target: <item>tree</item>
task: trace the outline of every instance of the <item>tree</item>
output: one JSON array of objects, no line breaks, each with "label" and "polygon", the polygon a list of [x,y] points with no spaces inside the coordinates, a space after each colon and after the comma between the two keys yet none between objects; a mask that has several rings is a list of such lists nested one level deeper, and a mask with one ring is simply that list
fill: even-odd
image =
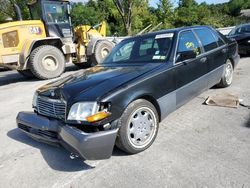
[{"label": "tree", "polygon": [[123,24],[126,32],[126,34],[130,35],[131,33],[132,18],[132,14],[134,1],[132,0],[113,0],[114,3],[117,8],[117,9],[119,12],[122,19]]},{"label": "tree", "polygon": [[20,7],[22,16],[24,20],[30,19],[29,12],[28,8],[26,4],[27,4],[27,0],[0,0],[1,7],[0,14],[0,20],[1,24],[3,21],[4,23],[7,18],[12,18],[10,19],[16,20],[16,15],[14,9],[13,4],[16,4]]},{"label": "tree", "polygon": [[[217,27],[223,27],[235,25],[249,21],[249,18],[240,16],[240,10],[250,8],[250,0],[231,0],[227,3],[215,4],[210,5],[203,3],[198,4],[195,0],[179,0],[179,7],[174,7],[172,3],[173,0],[158,0],[157,7],[149,7],[149,0],[85,0],[84,3],[73,3],[71,13],[73,26],[83,25],[85,24],[94,25],[104,20],[108,23],[107,30],[107,35],[112,35],[116,32],[119,36],[132,35],[137,33],[150,24],[154,26],[161,22],[163,23],[161,27],[165,29],[175,27],[179,27],[191,25],[211,25]],[[17,19],[13,7],[13,3],[19,4],[24,20],[29,19],[29,12],[26,3],[32,0],[0,0],[1,7],[0,12],[0,23],[4,22],[8,18]]]},{"label": "tree", "polygon": [[135,4],[135,6],[133,8],[133,16],[132,25],[132,29],[131,33],[133,34],[137,34],[138,33],[145,28],[150,25],[155,26],[158,24],[158,20],[156,15],[154,12],[154,10],[149,8],[148,1],[144,1],[146,0],[142,1],[141,0],[140,4]]},{"label": "tree", "polygon": [[113,2],[113,0],[97,0],[95,1],[91,0],[85,3],[76,3],[72,4],[72,10],[71,12],[72,22],[75,27],[80,25],[84,25],[86,24],[91,25],[95,25],[100,22],[105,20],[108,23],[107,28],[107,35],[111,35],[117,32],[120,34],[124,34],[120,31],[122,30],[121,24],[122,26],[122,22],[119,15],[118,11],[115,6]]},{"label": "tree", "polygon": [[71,12],[72,22],[74,26],[75,26],[84,25],[82,24],[94,25],[103,20],[103,18],[96,4],[96,2],[92,1],[90,1],[86,4],[80,3],[76,3],[72,5],[72,14]]},{"label": "tree", "polygon": [[198,5],[195,0],[179,0],[179,7],[188,7],[197,6]]},{"label": "tree", "polygon": [[162,28],[164,28],[164,29],[173,27],[173,22],[174,16],[173,5],[170,0],[159,0],[159,2],[157,4],[157,10],[156,12],[158,20],[162,22],[163,24],[162,23]]},{"label": "tree", "polygon": [[240,15],[241,10],[243,7],[245,2],[243,1],[245,0],[232,0],[228,3],[229,13],[230,15],[235,17]]}]

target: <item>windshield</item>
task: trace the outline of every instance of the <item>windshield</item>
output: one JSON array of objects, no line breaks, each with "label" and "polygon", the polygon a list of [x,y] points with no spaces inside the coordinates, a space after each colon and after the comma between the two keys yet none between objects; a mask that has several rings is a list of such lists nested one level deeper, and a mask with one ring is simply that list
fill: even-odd
[{"label": "windshield", "polygon": [[67,12],[67,5],[64,3],[45,3],[44,6],[46,18],[48,23],[69,23],[69,18]]},{"label": "windshield", "polygon": [[126,39],[117,45],[107,57],[103,62],[104,64],[113,63],[136,63],[161,62],[165,62],[167,58],[172,44],[172,40],[174,35],[173,33],[166,33],[162,34],[157,34],[149,36],[143,37],[137,37],[130,39]]},{"label": "windshield", "polygon": [[244,26],[237,27],[232,30],[229,34],[229,35],[240,34],[246,33],[250,33],[250,25],[242,25]]}]

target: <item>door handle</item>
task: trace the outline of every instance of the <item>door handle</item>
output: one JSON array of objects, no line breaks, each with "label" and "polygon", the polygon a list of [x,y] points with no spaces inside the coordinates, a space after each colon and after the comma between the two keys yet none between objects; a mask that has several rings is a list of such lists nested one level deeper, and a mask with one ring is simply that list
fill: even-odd
[{"label": "door handle", "polygon": [[207,57],[204,57],[200,59],[201,64],[202,63],[206,63],[207,61]]}]

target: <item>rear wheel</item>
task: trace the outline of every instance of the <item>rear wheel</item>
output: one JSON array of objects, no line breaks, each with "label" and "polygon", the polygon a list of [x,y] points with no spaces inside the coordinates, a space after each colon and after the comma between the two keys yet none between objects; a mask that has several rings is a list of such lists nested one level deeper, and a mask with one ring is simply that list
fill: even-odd
[{"label": "rear wheel", "polygon": [[224,72],[220,82],[218,85],[218,86],[223,88],[227,87],[231,85],[233,80],[233,75],[234,69],[231,61],[229,59],[226,63],[225,71]]},{"label": "rear wheel", "polygon": [[53,46],[47,45],[43,45],[33,50],[30,56],[30,62],[29,60],[31,72],[38,78],[41,79],[49,79],[54,78],[59,76],[64,72],[65,68],[65,58],[62,52],[57,48]]},{"label": "rear wheel", "polygon": [[111,51],[114,46],[110,41],[104,40],[100,40],[102,41],[98,41],[95,47],[94,54],[92,56],[91,61],[91,65],[94,66],[98,64],[104,60],[105,58]]},{"label": "rear wheel", "polygon": [[157,135],[159,124],[158,115],[154,105],[147,101],[142,99],[138,99],[130,104],[126,109],[121,117],[119,121],[119,125],[120,127],[116,143],[116,146],[122,150],[130,154],[134,154],[143,151],[152,145]]}]

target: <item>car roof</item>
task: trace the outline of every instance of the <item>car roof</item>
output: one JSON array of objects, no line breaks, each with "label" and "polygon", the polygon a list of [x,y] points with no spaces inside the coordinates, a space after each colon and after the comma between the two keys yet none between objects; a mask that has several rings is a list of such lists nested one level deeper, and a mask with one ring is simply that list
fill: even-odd
[{"label": "car roof", "polygon": [[192,26],[180,27],[172,29],[166,29],[154,32],[144,34],[131,37],[132,38],[147,37],[149,37],[155,35],[167,33],[179,33],[181,31],[189,29],[194,29],[207,28],[211,28],[211,26],[207,26],[205,25],[203,26]]},{"label": "car roof", "polygon": [[250,23],[244,23],[246,24],[241,24],[235,27],[238,27],[236,28],[244,26],[249,26],[250,24]]}]

